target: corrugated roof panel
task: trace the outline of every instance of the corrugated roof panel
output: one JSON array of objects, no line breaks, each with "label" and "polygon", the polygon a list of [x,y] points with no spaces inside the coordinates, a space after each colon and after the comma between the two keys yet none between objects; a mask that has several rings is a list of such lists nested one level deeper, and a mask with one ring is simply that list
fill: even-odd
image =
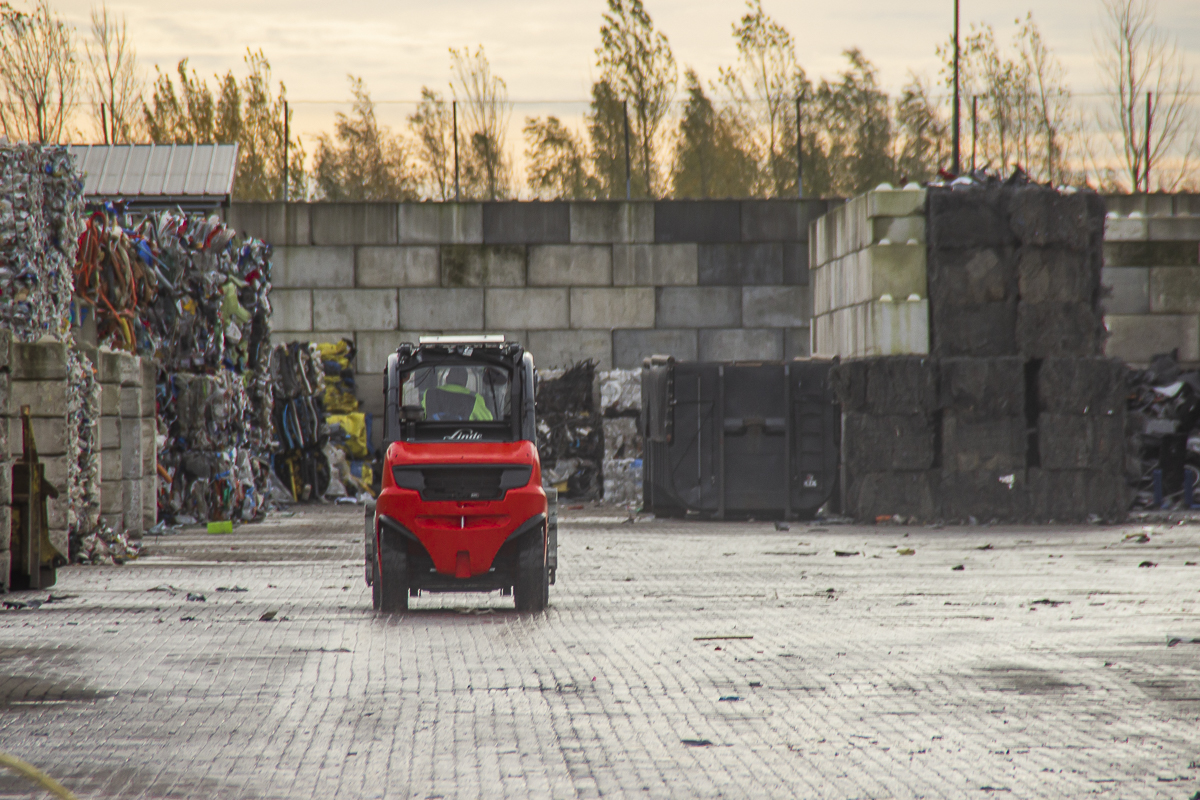
[{"label": "corrugated roof panel", "polygon": [[85,177],[85,195],[93,196],[134,198],[163,196],[176,198],[201,197],[208,199],[223,199],[231,195],[236,168],[237,145],[72,145],[71,151]]},{"label": "corrugated roof panel", "polygon": [[150,196],[163,194],[169,163],[174,149],[174,145],[158,146],[151,145],[151,154],[139,193],[141,195]]},{"label": "corrugated roof panel", "polygon": [[135,195],[140,192],[143,174],[145,174],[151,153],[151,147],[131,147],[119,190],[122,195]]},{"label": "corrugated roof panel", "polygon": [[231,195],[236,172],[236,165],[237,145],[222,145],[215,148],[213,161],[209,173],[205,193],[211,195]]},{"label": "corrugated roof panel", "polygon": [[211,147],[196,148],[193,159],[186,174],[184,193],[188,195],[205,194],[208,181],[209,171],[212,164],[215,148]]},{"label": "corrugated roof panel", "polygon": [[106,157],[97,175],[97,192],[103,194],[111,194],[118,191],[120,178],[128,153],[128,148],[106,148]]}]

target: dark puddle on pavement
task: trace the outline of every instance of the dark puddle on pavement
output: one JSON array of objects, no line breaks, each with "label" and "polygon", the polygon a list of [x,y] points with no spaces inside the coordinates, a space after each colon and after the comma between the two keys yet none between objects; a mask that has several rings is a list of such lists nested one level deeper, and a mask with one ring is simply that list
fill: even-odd
[{"label": "dark puddle on pavement", "polygon": [[101,691],[75,681],[60,681],[25,675],[0,674],[0,708],[16,708],[65,703],[89,703],[114,697],[116,692]]},{"label": "dark puddle on pavement", "polygon": [[1081,687],[1081,684],[1074,684],[1064,681],[1058,673],[1034,668],[1006,666],[982,668],[978,671],[994,678],[1000,691],[1013,692],[1024,695],[1037,695],[1060,694]]}]

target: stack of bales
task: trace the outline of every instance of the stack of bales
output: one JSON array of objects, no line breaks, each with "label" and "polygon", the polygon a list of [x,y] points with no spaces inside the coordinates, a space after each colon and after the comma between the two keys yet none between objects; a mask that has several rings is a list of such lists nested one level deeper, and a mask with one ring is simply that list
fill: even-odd
[{"label": "stack of bales", "polygon": [[1099,356],[1104,337],[1099,304],[1104,208],[1098,195],[1057,191],[1040,185],[996,185],[930,189],[926,206],[928,289],[930,308],[930,357],[867,358],[846,362],[836,370],[835,383],[844,406],[843,452],[847,511],[859,518],[899,515],[927,519],[1075,519],[1119,516],[1128,508],[1123,449],[1125,370],[1122,364]]}]

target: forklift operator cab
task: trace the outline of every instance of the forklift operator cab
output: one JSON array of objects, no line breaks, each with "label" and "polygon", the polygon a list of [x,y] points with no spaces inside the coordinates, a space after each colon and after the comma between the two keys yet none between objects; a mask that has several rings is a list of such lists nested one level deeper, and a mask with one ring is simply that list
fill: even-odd
[{"label": "forklift operator cab", "polygon": [[404,343],[388,360],[384,386],[386,404],[384,432],[386,450],[380,495],[367,519],[366,572],[376,610],[401,613],[419,592],[511,592],[518,610],[539,611],[546,606],[557,565],[555,495],[543,489],[536,443],[533,359],[519,344],[505,342],[502,336],[421,337],[419,344]]}]

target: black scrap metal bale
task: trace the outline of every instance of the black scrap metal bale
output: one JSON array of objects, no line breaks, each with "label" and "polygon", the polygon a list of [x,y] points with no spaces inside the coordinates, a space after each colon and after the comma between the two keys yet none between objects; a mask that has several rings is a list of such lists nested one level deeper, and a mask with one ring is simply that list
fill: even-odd
[{"label": "black scrap metal bale", "polygon": [[1038,416],[1038,449],[1041,467],[1051,470],[1089,470],[1111,475],[1123,475],[1126,437],[1123,415],[1084,415],[1043,413]]},{"label": "black scrap metal bale", "polygon": [[568,485],[564,497],[593,499],[599,497],[603,484],[600,466],[604,457],[603,423],[596,411],[594,396],[595,361],[587,360],[571,365],[559,378],[539,380],[535,401],[538,417],[538,450],[544,473],[548,473],[558,466],[560,460],[571,460],[576,465],[565,478]]},{"label": "black scrap metal bale", "polygon": [[1028,185],[1013,190],[1009,205],[1011,232],[1021,244],[1042,247],[1062,247],[1078,251],[1085,251],[1100,244],[1102,240],[1105,211],[1103,200],[1093,192],[1064,193],[1047,186]]},{"label": "black scrap metal bale", "polygon": [[870,364],[870,359],[854,359],[835,364],[830,370],[830,380],[835,396],[845,411],[863,412],[867,410],[867,381]]},{"label": "black scrap metal bale", "polygon": [[974,306],[953,306],[934,302],[932,306],[931,344],[934,356],[941,358],[961,356],[980,357],[993,357],[1010,356],[1018,354],[1016,336],[1017,304],[1014,300]]},{"label": "black scrap metal bale", "polygon": [[1079,304],[1094,307],[1099,300],[1102,262],[1097,253],[1059,248],[1029,246],[1018,249],[1016,258],[1019,290],[1022,301],[1034,303],[1058,302]]},{"label": "black scrap metal bale", "polygon": [[1014,249],[1005,247],[930,249],[928,254],[927,269],[930,296],[935,303],[956,306],[973,306],[1012,300],[1017,297],[1018,287],[1017,259]]},{"label": "black scrap metal bale", "polygon": [[925,356],[891,356],[867,359],[866,408],[870,413],[885,415],[929,414],[938,408],[936,361]]},{"label": "black scrap metal bale", "polygon": [[1029,516],[1037,521],[1083,521],[1091,517],[1106,519],[1123,519],[1127,514],[1132,494],[1123,477],[1083,470],[1055,470],[1031,467],[1027,472]]},{"label": "black scrap metal bale", "polygon": [[995,472],[1001,475],[1025,469],[1028,436],[1024,417],[1009,417],[987,420],[972,420],[962,419],[952,412],[946,412],[942,419],[942,467],[949,473]]},{"label": "black scrap metal bale", "polygon": [[925,415],[880,415],[849,412],[843,415],[843,460],[849,474],[884,471],[915,471],[931,469],[936,461],[935,432],[931,419]]},{"label": "black scrap metal bale", "polygon": [[982,522],[994,520],[1009,521],[1024,519],[1028,516],[1028,496],[1025,484],[1026,476],[1024,468],[1010,471],[1000,470],[983,470],[971,472],[943,472],[941,483],[941,502],[943,519],[955,521],[966,521],[971,517]]},{"label": "black scrap metal bale", "polygon": [[1053,357],[1042,360],[1038,371],[1038,405],[1042,411],[1069,414],[1123,414],[1127,402],[1129,369],[1122,361],[1109,358],[1086,358]]},{"label": "black scrap metal bale", "polygon": [[846,513],[855,519],[873,521],[880,517],[897,515],[928,521],[939,519],[942,515],[939,503],[941,476],[937,470],[907,472],[879,472],[848,474],[845,495]]},{"label": "black scrap metal bale", "polygon": [[1028,358],[1046,358],[1056,356],[1068,356],[1083,357],[1099,355],[1105,334],[1101,313],[1096,307],[1077,303],[1034,303],[1020,302],[1017,309],[1016,340],[1020,353]]},{"label": "black scrap metal bale", "polygon": [[941,408],[954,412],[958,419],[968,421],[996,419],[1023,415],[1025,402],[1025,368],[1023,359],[1012,356],[1007,357],[975,358],[962,357],[944,358],[939,361],[939,391]]},{"label": "black scrap metal bale", "polygon": [[595,414],[594,402],[595,360],[588,359],[577,363],[566,369],[559,378],[540,380],[536,392],[536,408],[539,415],[550,413],[575,414]]},{"label": "black scrap metal bale", "polygon": [[927,194],[927,227],[930,249],[1004,247],[1016,243],[1008,223],[1007,192],[1000,188],[981,188],[931,189]]}]

